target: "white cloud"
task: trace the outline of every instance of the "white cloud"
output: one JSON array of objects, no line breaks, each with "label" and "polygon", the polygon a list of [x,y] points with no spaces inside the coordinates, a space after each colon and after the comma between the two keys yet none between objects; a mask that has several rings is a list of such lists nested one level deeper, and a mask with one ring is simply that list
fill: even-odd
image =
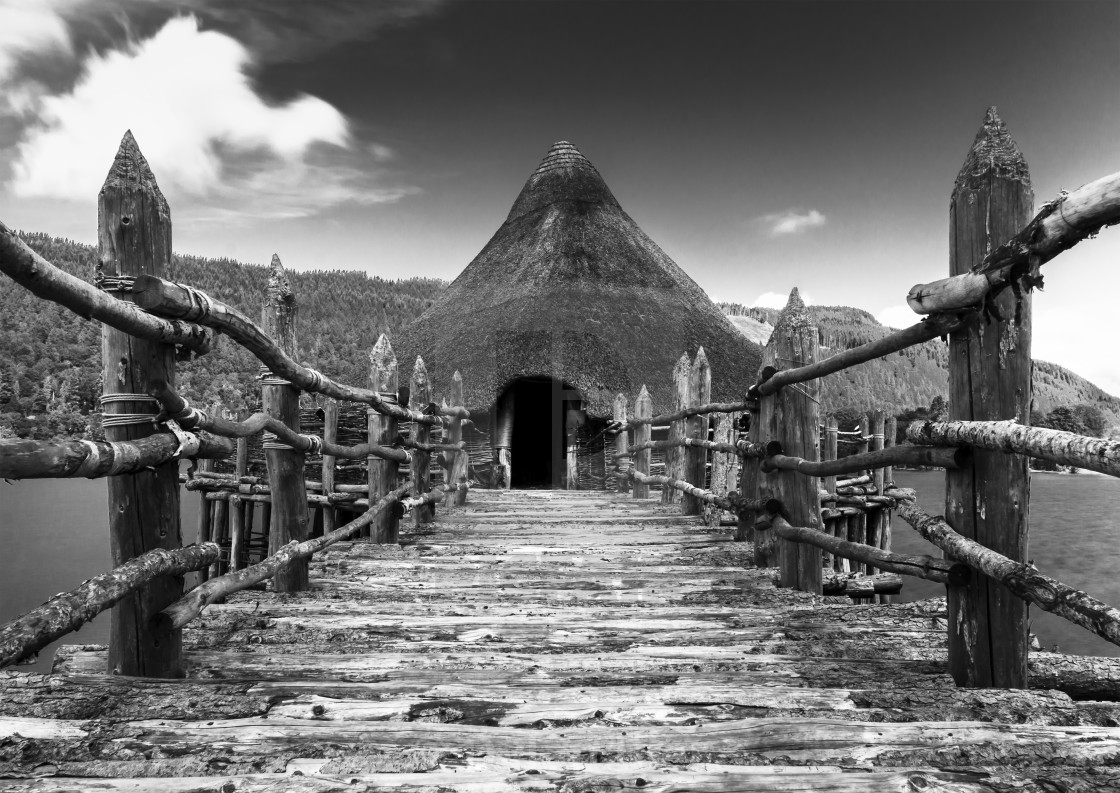
[{"label": "white cloud", "polygon": [[782,212],[763,215],[758,220],[767,227],[771,236],[778,236],[801,233],[809,229],[822,226],[827,222],[825,215],[815,209],[804,211],[791,209]]},{"label": "white cloud", "polygon": [[406,190],[377,190],[346,147],[350,141],[347,120],[333,105],[307,94],[281,105],[269,105],[255,92],[246,72],[252,60],[244,45],[222,33],[201,30],[193,15],[170,19],[152,38],[101,54],[90,52],[75,87],[66,94],[40,97],[38,120],[15,150],[12,191],[19,196],[90,200],[97,194],[125,129],[131,129],[165,192],[172,198],[190,197],[215,201],[213,211],[221,215],[225,203],[240,216],[285,217],[310,214],[321,208],[350,200],[365,202],[395,200]]},{"label": "white cloud", "polygon": [[[789,298],[789,293],[770,292],[766,292],[759,295],[750,305],[750,307],[760,307],[778,309],[783,309],[787,305]],[[799,290],[800,295],[802,300],[805,305],[812,305],[815,301],[806,292]]]},{"label": "white cloud", "polygon": [[45,0],[0,0],[0,83],[12,74],[20,57],[25,54],[54,48],[66,52],[71,51],[71,40],[65,24],[57,9],[70,4],[66,2],[49,2]]},{"label": "white cloud", "polygon": [[914,312],[908,305],[902,304],[884,308],[877,313],[875,317],[882,325],[893,328],[901,329],[909,327],[920,321],[922,317]]}]

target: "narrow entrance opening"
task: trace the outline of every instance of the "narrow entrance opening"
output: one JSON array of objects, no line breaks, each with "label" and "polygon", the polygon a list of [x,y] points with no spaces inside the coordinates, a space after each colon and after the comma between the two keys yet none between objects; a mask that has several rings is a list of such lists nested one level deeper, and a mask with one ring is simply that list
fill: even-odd
[{"label": "narrow entrance opening", "polygon": [[500,405],[512,402],[512,426],[509,433],[511,471],[509,484],[514,488],[555,488],[564,486],[565,466],[565,417],[569,410],[581,408],[579,392],[552,378],[538,377],[520,379],[511,384],[499,401]]}]

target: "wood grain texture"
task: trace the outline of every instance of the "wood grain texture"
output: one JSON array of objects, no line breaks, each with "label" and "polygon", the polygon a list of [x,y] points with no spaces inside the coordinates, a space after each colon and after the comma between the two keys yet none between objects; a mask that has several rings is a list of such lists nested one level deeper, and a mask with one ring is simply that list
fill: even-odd
[{"label": "wood grain texture", "polygon": [[[1031,296],[1006,291],[994,299],[993,306],[1003,320],[981,322],[950,334],[950,419],[970,421],[1007,420],[1029,421],[1031,402]],[[1025,161],[994,109],[990,108],[958,177],[950,204],[950,275],[968,273],[992,251],[1015,234],[1029,221],[1033,211],[1033,194]],[[1025,687],[1027,679],[1027,604],[982,575],[969,587],[949,590],[951,667],[954,677],[961,686]],[[1026,457],[997,451],[975,450],[970,467],[947,472],[946,519],[958,533],[1016,561],[1027,560],[1029,482]]]},{"label": "wood grain texture", "polygon": [[[711,398],[711,368],[703,348],[700,346],[690,368],[688,386],[688,407],[695,407],[709,403]],[[701,489],[706,489],[706,481],[708,456],[707,449],[699,445],[683,448],[683,478]],[[707,443],[709,431],[709,414],[699,414],[685,419],[685,428],[684,437],[693,441]],[[682,513],[688,515],[701,515],[703,502],[684,492],[682,499]]]},{"label": "wood grain texture", "polygon": [[[130,131],[125,135],[98,197],[98,271],[108,278],[130,278],[145,274],[160,276],[171,255],[171,220],[168,205]],[[107,478],[110,549],[114,568],[153,549],[180,549],[178,462],[171,460],[143,471]],[[127,595],[114,606],[111,613],[109,668],[117,674],[174,677],[181,673],[180,637],[175,633],[157,640],[147,629],[148,619],[182,594],[183,578],[167,575],[153,581],[146,589]],[[105,325],[102,330],[103,395],[146,394],[150,380],[175,383],[175,349],[172,345],[139,338]],[[156,427],[148,423],[104,427],[108,442],[135,441],[152,435]],[[149,401],[108,403],[104,413],[155,413]],[[121,292],[121,300],[130,300],[130,292]]]},{"label": "wood grain texture", "polygon": [[[370,390],[390,396],[395,402],[399,387],[399,375],[398,362],[388,337],[382,334],[370,352]],[[392,491],[397,485],[399,464],[396,460],[378,459],[371,457],[368,461],[368,482],[370,499],[376,501]],[[371,411],[367,417],[369,446],[383,446],[391,444],[398,434],[398,422],[395,416]],[[394,544],[398,542],[399,532],[399,517],[394,509],[381,512],[367,530],[371,542],[381,544]]]},{"label": "wood grain texture", "polygon": [[[430,453],[422,448],[418,448],[411,453],[410,476],[413,486],[413,497],[425,496],[430,490]],[[431,387],[426,366],[422,358],[418,356],[414,365],[410,381],[410,389],[411,399],[419,406],[423,407],[431,403]],[[432,522],[434,518],[434,502],[417,503],[412,512],[412,520],[414,526]],[[421,446],[430,442],[431,430],[430,426],[423,424],[413,424],[414,440]]]},{"label": "wood grain texture", "polygon": [[[686,414],[682,412],[689,407],[689,383],[691,371],[691,358],[686,351],[678,360],[673,368],[674,405],[676,412],[680,417],[669,422],[669,441],[679,441],[686,436]],[[676,480],[684,480],[684,449],[679,447],[666,448],[665,459],[665,475]],[[666,487],[661,490],[661,502],[667,504],[680,504],[682,499],[682,491]]]},{"label": "wood grain texture", "polygon": [[[652,411],[652,399],[644,383],[637,398],[635,406],[634,465],[635,471],[647,476],[650,474],[651,451],[644,445],[650,443],[651,429],[652,423],[645,420],[651,417]],[[645,499],[649,497],[649,485],[635,480],[633,487],[633,495],[635,499]]]},{"label": "wood grain texture", "polygon": [[[308,538],[308,511],[304,480],[305,454],[294,448],[265,448],[265,456],[271,493],[271,523],[269,527],[269,554],[273,555],[292,542],[300,543]],[[297,318],[296,299],[279,257],[274,255],[271,262],[266,297],[262,310],[262,329],[285,354],[294,358],[297,354],[296,324]],[[298,434],[300,428],[299,405],[300,390],[295,384],[262,384],[262,411]],[[296,592],[308,589],[307,561],[302,559],[278,569],[273,584],[280,592]]]}]

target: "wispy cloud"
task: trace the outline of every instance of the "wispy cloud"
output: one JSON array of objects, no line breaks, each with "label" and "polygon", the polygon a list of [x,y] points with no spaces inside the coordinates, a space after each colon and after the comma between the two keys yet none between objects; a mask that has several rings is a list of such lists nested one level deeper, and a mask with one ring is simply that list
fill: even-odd
[{"label": "wispy cloud", "polygon": [[214,200],[219,215],[225,202],[241,216],[282,217],[311,214],[323,208],[349,201],[364,203],[397,200],[408,188],[381,188],[377,183],[379,153],[364,146],[352,146],[347,120],[337,108],[317,97],[302,95],[282,104],[267,103],[255,90],[247,73],[255,62],[246,46],[219,31],[202,31],[195,16],[170,18],[151,38],[100,54],[90,52],[77,82],[69,91],[37,96],[33,119],[13,155],[11,191],[20,196],[88,200],[97,193],[123,131],[131,128],[160,183],[169,196]]},{"label": "wispy cloud", "polygon": [[877,313],[875,317],[881,324],[888,327],[900,329],[909,327],[917,323],[921,318],[907,305],[901,304],[884,308]]},{"label": "wispy cloud", "polygon": [[[785,308],[789,299],[789,293],[771,292],[764,292],[755,299],[750,305],[752,307],[758,307],[778,309],[779,310]],[[815,302],[808,293],[799,290],[800,295],[802,300],[805,305],[813,305]]]},{"label": "wispy cloud", "polygon": [[781,236],[801,233],[813,228],[823,226],[827,221],[826,216],[814,208],[804,212],[793,208],[782,212],[767,214],[757,218],[767,229],[771,236]]},{"label": "wispy cloud", "polygon": [[19,59],[25,54],[47,50],[56,50],[66,53],[71,51],[71,39],[60,11],[73,3],[44,0],[0,0],[0,81],[4,81],[15,72]]}]

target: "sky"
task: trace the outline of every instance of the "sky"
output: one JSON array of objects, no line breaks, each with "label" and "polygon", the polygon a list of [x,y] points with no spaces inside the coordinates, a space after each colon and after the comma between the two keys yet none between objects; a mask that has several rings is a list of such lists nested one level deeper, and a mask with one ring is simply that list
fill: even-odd
[{"label": "sky", "polygon": [[[904,302],[912,285],[948,276],[948,203],[954,179],[990,104],[996,106],[1030,166],[1037,204],[1120,168],[1120,2],[931,2],[923,0],[794,2],[474,0],[293,1],[289,0],[0,0],[0,219],[11,226],[94,243],[97,193],[125,129],[132,129],[172,208],[175,251],[266,264],[275,252],[292,269],[356,269],[387,278],[455,278],[497,230],[525,181],[555,140],[570,140],[594,163],[627,213],[716,300],[780,306],[795,285],[810,303],[859,306],[895,328],[917,321]],[[1035,297],[1034,355],[1067,367],[1120,395],[1120,362],[1110,353],[1120,258],[1120,228],[1111,228],[1045,266],[1046,289]]]}]

